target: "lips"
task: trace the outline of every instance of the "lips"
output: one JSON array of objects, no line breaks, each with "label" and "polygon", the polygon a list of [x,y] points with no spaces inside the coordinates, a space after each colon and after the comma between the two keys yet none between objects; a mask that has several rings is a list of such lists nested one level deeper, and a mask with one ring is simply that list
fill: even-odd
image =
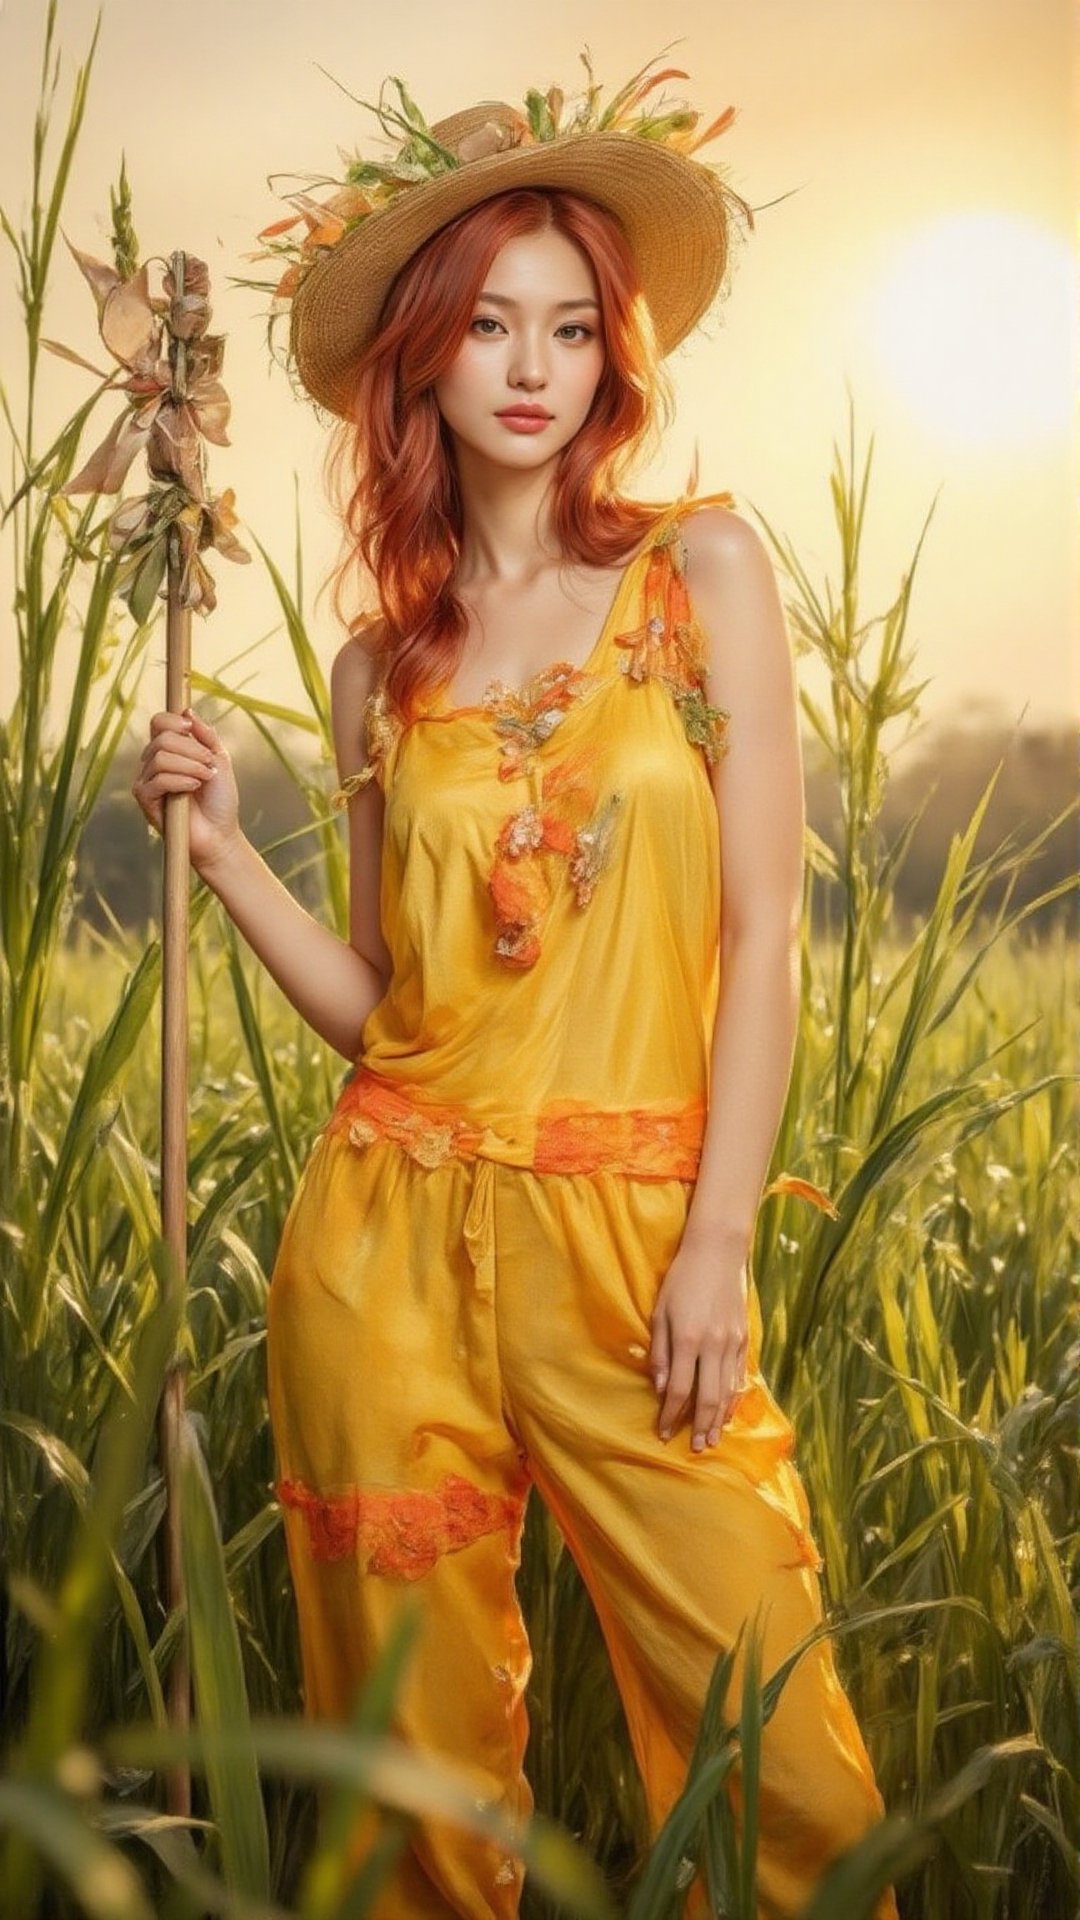
[{"label": "lips", "polygon": [[520,408],[513,408],[500,411],[497,417],[509,419],[520,419],[542,421],[553,417],[542,409]]}]

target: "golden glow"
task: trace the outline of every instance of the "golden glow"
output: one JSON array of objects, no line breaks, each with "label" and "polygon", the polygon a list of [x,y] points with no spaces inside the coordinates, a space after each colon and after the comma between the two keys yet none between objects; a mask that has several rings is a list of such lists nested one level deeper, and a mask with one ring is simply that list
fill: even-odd
[{"label": "golden glow", "polygon": [[1028,218],[987,210],[949,213],[925,225],[899,244],[890,266],[868,291],[867,326],[885,378],[932,437],[986,449],[1014,448],[1064,436],[1070,428],[1074,384],[1070,360],[1075,314],[1074,263],[1068,246],[1051,231]]}]

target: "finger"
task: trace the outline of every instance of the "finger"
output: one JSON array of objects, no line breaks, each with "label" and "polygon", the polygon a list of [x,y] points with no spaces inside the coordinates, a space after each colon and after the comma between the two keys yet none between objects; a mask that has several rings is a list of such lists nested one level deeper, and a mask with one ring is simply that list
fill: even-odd
[{"label": "finger", "polygon": [[149,801],[144,782],[137,778],[131,784],[130,790],[146,820],[150,826],[160,832],[162,831],[161,810],[161,801]]},{"label": "finger", "polygon": [[169,751],[159,748],[147,768],[147,773],[151,775],[158,771],[184,774],[202,779],[208,778],[212,770],[212,764],[202,760],[195,760],[186,754]]},{"label": "finger", "polygon": [[669,1439],[675,1426],[679,1424],[693,1388],[694,1370],[693,1359],[676,1349],[672,1365],[670,1381],[658,1417],[658,1428],[662,1439]]},{"label": "finger", "polygon": [[222,744],[220,736],[215,728],[192,708],[188,707],[184,711],[184,718],[191,723],[193,736],[212,749],[220,749]]},{"label": "finger", "polygon": [[135,796],[141,801],[170,793],[197,791],[204,784],[202,778],[171,772],[162,772],[147,780],[139,783],[139,791]]},{"label": "finger", "polygon": [[191,734],[178,730],[163,730],[156,734],[150,745],[150,752],[167,751],[184,755],[189,759],[205,764],[213,764],[214,750],[206,743],[196,740]]},{"label": "finger", "polygon": [[180,732],[186,734],[192,731],[190,720],[182,713],[176,713],[164,709],[151,716],[150,725],[151,734],[155,735],[164,731]]},{"label": "finger", "polygon": [[708,1438],[710,1446],[718,1443],[721,1427],[727,1424],[733,1414],[735,1399],[745,1390],[747,1383],[745,1367],[741,1354],[737,1354],[732,1368],[730,1389],[722,1396],[722,1405],[719,1416],[710,1429]]},{"label": "finger", "polygon": [[722,1424],[721,1409],[723,1402],[723,1361],[721,1348],[706,1347],[699,1358],[692,1441],[692,1449],[699,1452],[703,1450],[708,1439],[709,1444],[715,1444],[714,1435]]},{"label": "finger", "polygon": [[159,747],[148,763],[149,772],[158,772],[158,768],[165,774],[189,774],[194,778],[198,773],[205,780],[213,770],[213,760],[206,758],[206,748],[189,751],[182,746],[180,750]]},{"label": "finger", "polygon": [[140,757],[145,762],[161,751],[168,751],[181,754],[192,760],[197,760],[203,764],[208,764],[212,758],[211,750],[200,742],[196,742],[190,734],[178,729],[162,729],[155,732],[144,746]]},{"label": "finger", "polygon": [[652,1319],[652,1337],[648,1365],[653,1374],[654,1387],[657,1393],[663,1393],[668,1377],[670,1366],[670,1332],[666,1313],[662,1308],[658,1308]]},{"label": "finger", "polygon": [[729,1375],[725,1375],[725,1385],[721,1395],[721,1403],[715,1420],[709,1431],[716,1436],[710,1444],[717,1445],[721,1431],[729,1422],[732,1416],[737,1389],[734,1379]]},{"label": "finger", "polygon": [[672,1384],[658,1416],[658,1429],[661,1440],[668,1442],[682,1425],[689,1412],[693,1389],[692,1380],[689,1387],[680,1390],[673,1379]]}]

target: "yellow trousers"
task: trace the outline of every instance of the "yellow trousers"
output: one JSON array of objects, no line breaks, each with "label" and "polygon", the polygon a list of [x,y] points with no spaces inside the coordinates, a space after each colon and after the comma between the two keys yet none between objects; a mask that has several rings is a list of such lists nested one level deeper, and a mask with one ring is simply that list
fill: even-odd
[{"label": "yellow trousers", "polygon": [[[306,1709],[315,1718],[344,1719],[378,1654],[408,1584],[425,1606],[393,1731],[418,1749],[452,1760],[487,1798],[524,1817],[533,1804],[523,1767],[530,1652],[514,1586],[526,1500],[534,1484],[574,1554],[602,1625],[655,1828],[681,1791],[714,1663],[765,1599],[764,1678],[822,1616],[819,1567],[804,1490],[792,1460],[793,1431],[759,1372],[762,1315],[752,1279],[747,1383],[715,1448],[693,1453],[689,1422],[663,1443],[647,1360],[653,1299],[680,1242],[692,1189],[682,1179],[539,1173],[481,1157],[427,1164],[386,1137],[358,1146],[341,1129],[316,1140],[286,1222],[270,1289],[268,1331],[270,1407],[301,1638]],[[824,1638],[798,1662],[763,1733],[758,1876],[761,1920],[797,1915],[828,1863],[884,1814],[864,1741]],[[521,1863],[443,1823],[421,1825],[377,1908],[378,1920],[510,1920],[520,1906]],[[892,1891],[881,1899],[874,1920],[896,1920]],[[700,1875],[685,1911],[706,1912]],[[728,1707],[738,1713],[741,1650]]]}]

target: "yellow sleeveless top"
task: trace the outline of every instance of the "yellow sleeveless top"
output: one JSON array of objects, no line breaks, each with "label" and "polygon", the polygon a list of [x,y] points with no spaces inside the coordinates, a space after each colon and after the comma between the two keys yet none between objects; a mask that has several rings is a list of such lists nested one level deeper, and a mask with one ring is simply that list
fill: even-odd
[{"label": "yellow sleeveless top", "polygon": [[367,764],[333,795],[337,806],[373,777],[385,796],[380,914],[394,970],[387,991],[363,1024],[360,1052],[327,1126],[360,1145],[389,1136],[427,1167],[475,1155],[551,1173],[612,1171],[643,1179],[696,1177],[707,1107],[711,1041],[719,990],[720,826],[709,770],[725,749],[728,714],[706,699],[707,645],[688,595],[680,520],[697,506],[735,504],[727,491],[674,501],[626,568],[594,649],[582,667],[558,659],[516,690],[492,681],[479,704],[453,708],[437,693],[408,726],[392,713],[381,680],[364,707]]}]

